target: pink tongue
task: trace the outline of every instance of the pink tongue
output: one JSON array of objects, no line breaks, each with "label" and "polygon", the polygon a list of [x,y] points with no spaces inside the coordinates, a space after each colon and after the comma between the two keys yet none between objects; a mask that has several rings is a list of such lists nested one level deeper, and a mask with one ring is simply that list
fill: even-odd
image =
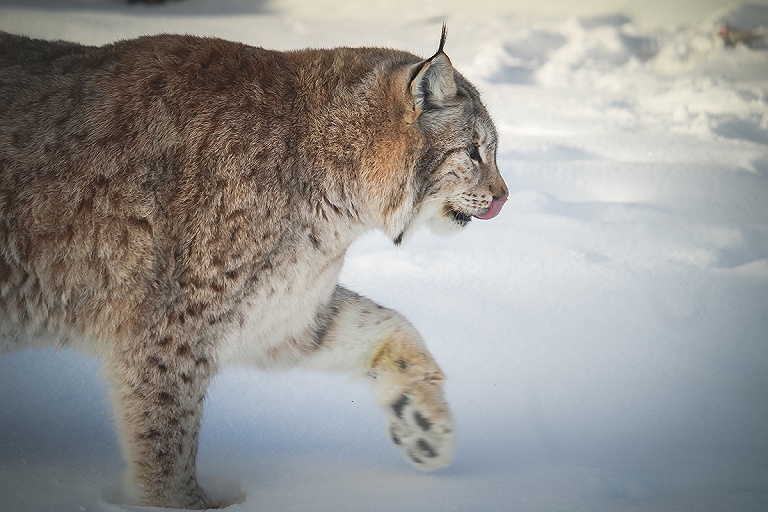
[{"label": "pink tongue", "polygon": [[486,213],[475,215],[476,218],[484,220],[492,219],[499,214],[507,198],[503,198],[499,199],[494,198],[492,201],[489,209]]}]

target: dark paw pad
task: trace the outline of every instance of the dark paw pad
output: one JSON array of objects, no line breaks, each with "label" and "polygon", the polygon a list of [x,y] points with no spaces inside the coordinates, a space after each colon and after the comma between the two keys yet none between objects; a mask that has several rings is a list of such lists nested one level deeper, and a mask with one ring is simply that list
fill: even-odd
[{"label": "dark paw pad", "polygon": [[453,443],[453,432],[450,420],[444,416],[438,421],[427,413],[428,408],[421,405],[414,396],[404,394],[389,406],[391,411],[389,434],[392,441],[417,468],[424,470],[433,470],[447,465],[452,459],[454,450]]}]

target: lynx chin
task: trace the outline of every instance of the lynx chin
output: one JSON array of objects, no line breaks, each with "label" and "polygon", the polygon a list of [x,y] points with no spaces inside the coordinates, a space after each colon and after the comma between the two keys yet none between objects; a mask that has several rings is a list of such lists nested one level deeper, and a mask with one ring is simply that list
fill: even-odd
[{"label": "lynx chin", "polygon": [[143,37],[98,47],[39,40],[0,32],[0,352],[45,345],[75,348],[99,357],[109,382],[117,430],[127,465],[131,499],[142,505],[199,509],[219,506],[198,485],[195,466],[203,403],[211,378],[228,363],[245,363],[262,368],[302,367],[349,372],[367,382],[388,419],[388,437],[413,465],[427,471],[447,465],[453,457],[454,427],[443,394],[443,374],[415,329],[403,316],[340,286],[337,280],[348,247],[365,232],[378,228],[399,245],[422,223],[439,233],[455,233],[476,218],[489,219],[498,215],[509,193],[496,165],[497,133],[476,89],[454,69],[444,50],[445,28],[437,52],[427,59],[393,49],[351,48],[278,52],[217,39],[175,35]]}]

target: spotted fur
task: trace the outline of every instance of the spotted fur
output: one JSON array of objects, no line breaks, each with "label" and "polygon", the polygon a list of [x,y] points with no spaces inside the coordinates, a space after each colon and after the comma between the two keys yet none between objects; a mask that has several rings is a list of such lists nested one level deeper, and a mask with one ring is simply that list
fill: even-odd
[{"label": "spotted fur", "polygon": [[374,395],[390,419],[390,436],[416,466],[428,470],[448,464],[453,454],[453,428],[442,390],[443,375],[413,327],[403,317],[337,285],[345,251],[363,232],[379,228],[398,244],[423,222],[442,232],[459,229],[508,193],[495,164],[496,131],[476,91],[452,66],[442,48],[428,60],[397,50],[347,48],[277,52],[216,39],[161,34],[98,47],[36,40],[0,32],[0,351],[43,345],[70,346],[100,356],[110,384],[116,422],[136,502],[148,505],[196,508],[215,506],[196,482],[195,465],[199,425],[208,382],[224,364],[243,361],[264,368],[302,366],[352,372],[371,382]]}]

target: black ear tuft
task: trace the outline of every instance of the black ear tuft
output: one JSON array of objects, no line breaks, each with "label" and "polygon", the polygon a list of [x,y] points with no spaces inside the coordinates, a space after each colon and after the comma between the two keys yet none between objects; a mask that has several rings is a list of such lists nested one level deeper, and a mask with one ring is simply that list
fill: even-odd
[{"label": "black ear tuft", "polygon": [[456,94],[456,84],[454,78],[454,71],[449,58],[443,51],[446,39],[447,31],[446,25],[443,24],[440,44],[437,52],[430,58],[418,65],[410,83],[411,104],[417,117],[423,109],[425,104],[429,103],[439,105]]},{"label": "black ear tuft", "polygon": [[442,30],[440,42],[438,50],[435,55],[437,55],[444,52],[444,46],[446,41],[447,33],[447,26],[445,22],[444,22],[442,26]]}]

